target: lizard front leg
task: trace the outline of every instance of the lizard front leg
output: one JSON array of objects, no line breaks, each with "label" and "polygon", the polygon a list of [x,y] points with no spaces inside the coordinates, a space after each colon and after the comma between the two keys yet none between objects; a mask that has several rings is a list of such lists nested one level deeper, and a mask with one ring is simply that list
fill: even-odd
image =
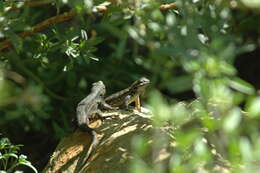
[{"label": "lizard front leg", "polygon": [[126,109],[129,109],[129,103],[130,105],[133,101],[135,105],[135,109],[136,109],[141,112],[140,97],[141,96],[137,95],[134,96],[129,95],[125,97],[124,106]]},{"label": "lizard front leg", "polygon": [[141,107],[140,100],[140,96],[137,96],[134,101],[135,103],[135,107],[140,113],[141,111]]},{"label": "lizard front leg", "polygon": [[108,104],[103,100],[104,101],[101,101],[100,105],[102,109],[109,110],[116,110],[120,108],[116,107],[113,107]]}]

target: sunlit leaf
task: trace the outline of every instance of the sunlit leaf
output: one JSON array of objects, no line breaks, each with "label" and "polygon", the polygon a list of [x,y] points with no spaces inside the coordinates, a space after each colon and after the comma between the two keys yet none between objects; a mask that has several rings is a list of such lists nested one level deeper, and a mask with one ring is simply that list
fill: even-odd
[{"label": "sunlit leaf", "polygon": [[156,123],[160,124],[161,121],[169,120],[169,119],[171,116],[171,112],[170,108],[165,101],[161,95],[158,91],[154,90],[149,97],[149,102],[152,108],[153,114],[157,120],[154,121],[154,123]]},{"label": "sunlit leaf", "polygon": [[247,162],[251,160],[252,158],[252,153],[253,155],[252,151],[252,147],[249,140],[246,138],[244,137],[240,139],[240,151],[244,160],[245,161]]},{"label": "sunlit leaf", "polygon": [[251,98],[247,103],[246,107],[246,111],[247,111],[249,116],[254,117],[259,117],[260,115],[260,108],[259,110],[260,106],[260,97],[253,97],[255,98]]},{"label": "sunlit leaf", "polygon": [[24,157],[18,160],[20,161],[18,162],[20,165],[24,165],[31,168],[35,173],[38,173],[37,169],[30,163],[32,162],[30,162],[26,160],[25,161],[26,157],[22,156]]},{"label": "sunlit leaf", "polygon": [[246,94],[249,94],[250,95],[255,93],[255,91],[254,87],[250,84],[238,78],[233,78],[235,79],[229,80],[229,86],[236,90]]},{"label": "sunlit leaf", "polygon": [[172,115],[171,117],[173,124],[177,125],[182,123],[188,120],[189,119],[189,115],[190,113],[187,109],[185,104],[183,103],[177,103],[179,104],[174,104],[176,105],[172,106]]},{"label": "sunlit leaf", "polygon": [[224,119],[224,122],[223,127],[226,132],[232,132],[238,128],[241,120],[241,110],[238,108],[233,108],[226,116]]},{"label": "sunlit leaf", "polygon": [[258,0],[241,0],[245,5],[251,8],[260,8],[260,1]]}]

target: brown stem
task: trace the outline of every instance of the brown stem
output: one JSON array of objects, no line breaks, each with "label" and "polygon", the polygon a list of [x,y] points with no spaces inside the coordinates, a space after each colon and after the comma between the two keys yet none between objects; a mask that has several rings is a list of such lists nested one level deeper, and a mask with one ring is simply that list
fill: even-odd
[{"label": "brown stem", "polygon": [[160,10],[164,11],[167,10],[172,9],[176,9],[177,7],[176,3],[171,3],[167,4],[164,4],[160,6]]},{"label": "brown stem", "polygon": [[[33,27],[32,28],[30,31],[25,31],[19,34],[18,34],[21,38],[25,38],[30,36],[37,32],[41,31],[51,25],[65,21],[70,19],[74,17],[77,13],[73,11],[69,12],[67,12],[60,15],[49,18]],[[2,42],[0,42],[0,51],[4,49],[8,48],[12,46],[12,42],[8,39],[7,39]]]},{"label": "brown stem", "polygon": [[[18,35],[22,38],[24,38],[32,36],[34,33],[39,32],[51,25],[65,21],[70,19],[77,15],[77,13],[73,11],[69,11],[71,12],[67,12],[60,15],[49,18],[33,27],[32,28],[30,31],[25,31],[19,34]],[[46,1],[41,1],[37,2],[31,1],[26,2],[27,5],[33,6],[37,6],[45,4],[50,3],[53,1],[51,0],[44,0]],[[8,39],[4,40],[5,41],[0,42],[0,51],[4,49],[8,48],[12,46],[12,42]],[[176,3],[172,3],[168,4],[164,4],[160,6],[160,10],[164,10],[175,9],[177,8]],[[107,8],[104,6],[97,6],[95,7],[98,12],[103,12],[107,11]]]}]

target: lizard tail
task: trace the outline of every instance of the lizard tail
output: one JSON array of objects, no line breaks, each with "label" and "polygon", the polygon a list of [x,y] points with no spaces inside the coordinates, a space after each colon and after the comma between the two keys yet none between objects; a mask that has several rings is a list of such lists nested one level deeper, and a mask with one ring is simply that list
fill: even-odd
[{"label": "lizard tail", "polygon": [[91,133],[93,137],[92,140],[91,144],[86,155],[85,154],[85,159],[83,163],[83,165],[86,164],[91,155],[96,148],[98,143],[97,134],[93,129],[91,132]]},{"label": "lizard tail", "polygon": [[85,166],[89,159],[92,153],[93,153],[97,146],[98,142],[97,133],[91,128],[87,126],[84,127],[82,126],[79,128],[91,134],[93,138],[92,137],[92,141],[89,148],[88,149],[86,154],[86,149],[84,152],[83,150],[82,157],[83,157],[81,161],[80,162],[80,170]]}]

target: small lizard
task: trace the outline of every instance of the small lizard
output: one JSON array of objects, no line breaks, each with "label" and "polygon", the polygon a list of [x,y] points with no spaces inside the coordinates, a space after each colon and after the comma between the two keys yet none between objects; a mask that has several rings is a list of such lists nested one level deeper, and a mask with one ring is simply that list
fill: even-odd
[{"label": "small lizard", "polygon": [[111,106],[115,107],[126,108],[128,109],[128,105],[132,103],[133,102],[135,102],[135,108],[139,111],[141,111],[140,98],[140,96],[144,93],[146,88],[150,82],[150,80],[144,77],[143,77],[131,84],[131,86],[125,89],[115,93],[105,98],[105,102]]},{"label": "small lizard", "polygon": [[91,128],[89,127],[90,119],[97,115],[101,118],[100,113],[101,115],[101,111],[99,110],[99,106],[102,106],[103,108],[110,109],[116,109],[105,103],[104,98],[103,98],[105,94],[106,90],[105,91],[105,86],[102,81],[99,81],[92,84],[92,86],[91,93],[80,102],[77,107],[77,125],[80,130],[86,132],[90,133],[93,137],[91,144],[82,162],[83,167],[89,158],[91,156],[90,155],[94,150],[96,147],[98,143],[97,135],[95,131]]}]

